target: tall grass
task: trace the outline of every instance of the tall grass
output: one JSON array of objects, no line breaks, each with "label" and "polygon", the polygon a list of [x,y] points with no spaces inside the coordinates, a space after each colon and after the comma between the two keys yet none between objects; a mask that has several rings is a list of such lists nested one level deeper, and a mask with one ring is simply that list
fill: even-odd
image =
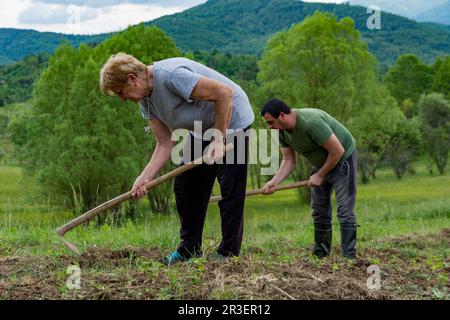
[{"label": "tall grass", "polygon": [[[413,233],[428,233],[450,226],[450,176],[431,176],[427,174],[423,164],[419,163],[416,175],[397,180],[388,169],[380,171],[377,179],[366,185],[359,184],[356,209],[358,223],[362,227],[358,229],[359,244],[365,246],[380,238]],[[74,217],[73,213],[51,205],[51,201],[33,197],[33,187],[28,178],[23,179],[20,168],[1,166],[0,171],[0,254],[40,254],[57,255],[67,252],[56,236],[55,229]],[[268,197],[260,196],[248,198],[246,202],[243,252],[256,247],[263,249],[277,250],[287,243],[293,246],[310,246],[313,238],[313,227],[310,207],[299,203],[295,190],[280,192]],[[117,225],[113,223],[100,225],[94,223],[78,227],[65,236],[70,241],[74,241],[82,249],[92,245],[111,247],[115,249],[127,246],[156,247],[169,250],[175,248],[178,243],[179,220],[176,215],[151,214],[144,199],[138,206],[140,218],[138,222],[127,221]],[[221,240],[219,211],[216,203],[209,206],[203,237],[205,250],[212,250]],[[335,245],[339,243],[339,228],[334,208],[334,228],[333,239]]]}]

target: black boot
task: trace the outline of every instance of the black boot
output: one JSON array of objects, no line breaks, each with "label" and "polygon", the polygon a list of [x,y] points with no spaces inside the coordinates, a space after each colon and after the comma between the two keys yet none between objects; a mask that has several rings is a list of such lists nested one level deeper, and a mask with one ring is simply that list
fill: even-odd
[{"label": "black boot", "polygon": [[356,257],[356,224],[341,224],[341,240],[342,256],[343,256],[350,259],[355,259]]},{"label": "black boot", "polygon": [[331,226],[317,224],[315,227],[313,252],[312,252],[314,256],[316,256],[320,258],[325,257],[329,255],[331,250],[332,234],[332,230]]}]

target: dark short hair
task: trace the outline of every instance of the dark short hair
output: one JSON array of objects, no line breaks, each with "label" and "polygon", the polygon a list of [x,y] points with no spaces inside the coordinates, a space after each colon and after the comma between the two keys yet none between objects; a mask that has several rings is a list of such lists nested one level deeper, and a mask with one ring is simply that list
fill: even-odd
[{"label": "dark short hair", "polygon": [[264,116],[265,113],[269,113],[274,118],[278,119],[280,113],[289,114],[291,111],[290,107],[285,103],[282,101],[278,99],[272,99],[268,101],[267,101],[262,108],[261,112],[261,116]]}]

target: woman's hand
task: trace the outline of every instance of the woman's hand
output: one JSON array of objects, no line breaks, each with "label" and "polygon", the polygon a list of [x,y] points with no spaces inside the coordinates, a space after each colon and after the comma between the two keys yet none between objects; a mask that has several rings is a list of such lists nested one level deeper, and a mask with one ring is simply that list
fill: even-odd
[{"label": "woman's hand", "polygon": [[137,199],[142,197],[147,194],[147,188],[144,186],[149,182],[153,180],[153,179],[141,175],[136,178],[136,179],[131,190],[133,198]]},{"label": "woman's hand", "polygon": [[269,195],[274,193],[275,191],[275,187],[279,184],[272,180],[268,181],[263,188],[263,194],[265,195]]}]

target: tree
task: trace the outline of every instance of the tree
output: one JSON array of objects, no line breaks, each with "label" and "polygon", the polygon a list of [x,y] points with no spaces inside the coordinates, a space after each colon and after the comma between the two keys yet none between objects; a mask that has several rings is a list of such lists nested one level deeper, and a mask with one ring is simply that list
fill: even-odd
[{"label": "tree", "polygon": [[259,59],[255,56],[251,55],[232,55],[228,53],[221,53],[216,50],[212,52],[200,51],[196,50],[185,54],[186,57],[204,64],[213,69],[234,80],[252,81],[256,80],[256,75],[258,71],[257,60]]},{"label": "tree", "polygon": [[450,99],[450,56],[447,56],[440,61],[439,65],[436,69],[435,75],[434,76],[432,89],[433,91],[442,93],[447,99]]},{"label": "tree", "polygon": [[2,146],[0,146],[0,161],[3,159],[6,153]]},{"label": "tree", "polygon": [[405,115],[409,119],[414,117],[418,115],[418,106],[416,102],[409,98],[407,98],[400,103],[400,107],[402,111]]},{"label": "tree", "polygon": [[7,115],[1,114],[0,115],[0,135],[3,135],[5,132],[9,122],[9,117]]},{"label": "tree", "polygon": [[[108,57],[119,52],[125,52],[131,54],[141,61],[147,64],[164,59],[172,57],[181,56],[181,53],[171,38],[165,35],[163,31],[155,27],[146,27],[143,23],[137,26],[128,28],[125,32],[120,33],[112,37],[105,41],[96,48],[93,55],[97,61],[105,62]],[[170,184],[163,184],[157,188],[150,190],[148,197],[152,211],[162,213],[169,212],[174,205],[172,187]],[[153,136],[149,135],[145,137],[140,134],[141,138],[147,140],[150,151],[155,148],[156,142]],[[135,126],[137,122],[136,118],[132,120],[130,118],[132,112],[128,112],[126,116],[130,121],[127,126]],[[169,164],[160,172],[163,174],[174,168],[174,164]],[[145,141],[141,141],[141,146],[145,146]],[[146,164],[142,163],[141,169]]]},{"label": "tree", "polygon": [[401,179],[404,174],[408,172],[413,172],[411,165],[412,162],[420,150],[421,146],[421,136],[418,123],[417,118],[411,119],[407,119],[403,113],[399,110],[399,112],[391,113],[390,125],[386,127],[388,139],[386,143],[385,154],[384,152],[383,160],[392,167],[394,173],[398,179]]},{"label": "tree", "polygon": [[[251,81],[239,80],[237,82],[243,89],[247,95],[252,106],[253,111],[255,115],[255,120],[251,128],[257,130],[265,128],[265,124],[263,120],[257,107],[261,102],[259,95],[259,88],[255,80]],[[261,170],[263,166],[258,159],[257,163],[249,164],[248,168],[248,172],[252,189],[261,188],[266,181],[265,176],[261,176]],[[258,143],[258,149],[259,147],[259,140],[257,141],[255,138],[254,143]],[[277,152],[279,150],[271,150]],[[261,137],[256,137],[258,139]],[[270,150],[267,151],[270,152]]]},{"label": "tree", "polygon": [[431,94],[422,96],[422,97],[419,103],[420,115],[420,123],[424,138],[426,142],[426,149],[437,167],[440,174],[444,175],[447,164],[448,155],[450,148],[450,104],[444,98],[442,94],[433,93]]},{"label": "tree", "polygon": [[5,66],[0,66],[0,106],[3,104],[8,104],[27,101],[31,98],[34,84],[42,71],[44,70],[48,63],[48,56],[44,54],[39,54],[27,57],[25,59],[11,65]]},{"label": "tree", "polygon": [[[257,78],[261,85],[259,97],[265,100],[269,98],[276,97],[283,99],[290,107],[298,107],[302,106],[323,109],[345,124],[350,118],[365,108],[372,108],[377,104],[374,95],[379,90],[376,80],[376,72],[377,64],[376,60],[368,51],[367,46],[356,29],[353,20],[349,18],[344,18],[338,21],[330,14],[316,12],[313,16],[306,18],[302,23],[295,25],[285,32],[280,32],[269,41],[259,63],[260,71]],[[307,179],[310,175],[310,164],[301,156],[293,173],[294,179]],[[309,202],[309,192],[302,189],[300,196],[305,202]]]},{"label": "tree", "polygon": [[424,92],[428,92],[431,88],[432,80],[432,68],[421,62],[417,56],[413,54],[406,54],[400,56],[392,67],[390,67],[385,77],[384,81],[388,88],[391,94],[399,103],[403,103],[405,100],[409,99],[416,103],[417,103],[420,97]]},{"label": "tree", "polygon": [[357,142],[358,160],[358,168],[360,172],[361,179],[363,183],[368,183],[371,177],[375,178],[375,173],[385,152],[390,139],[390,128],[395,125],[395,120],[401,112],[395,100],[389,96],[387,89],[382,87],[379,92],[380,94],[376,101],[378,101],[378,106],[371,108],[367,108],[360,112],[349,121],[348,127]]},{"label": "tree", "polygon": [[269,41],[259,64],[260,70],[258,78],[267,97],[277,96],[283,99],[291,106],[304,106],[323,109],[344,123],[357,111],[373,105],[372,94],[373,85],[375,81],[376,59],[367,51],[367,46],[354,26],[354,21],[349,18],[344,18],[338,22],[333,15],[316,12],[313,16],[307,18],[287,31],[279,33]]},{"label": "tree", "polygon": [[38,80],[33,96],[33,104],[31,110],[15,121],[11,126],[13,134],[12,139],[19,149],[19,155],[23,165],[28,172],[35,175],[42,190],[47,194],[73,208],[80,202],[82,208],[77,210],[85,210],[115,195],[128,191],[135,178],[147,161],[145,151],[149,152],[154,144],[153,137],[144,135],[143,122],[135,105],[124,104],[117,99],[106,98],[100,90],[98,83],[99,71],[108,56],[119,51],[131,53],[143,61],[148,62],[180,54],[172,40],[166,37],[161,30],[140,26],[132,27],[110,39],[96,48],[91,49],[83,45],[77,50],[66,44],[56,50],[55,55],[50,58],[49,66]]}]

